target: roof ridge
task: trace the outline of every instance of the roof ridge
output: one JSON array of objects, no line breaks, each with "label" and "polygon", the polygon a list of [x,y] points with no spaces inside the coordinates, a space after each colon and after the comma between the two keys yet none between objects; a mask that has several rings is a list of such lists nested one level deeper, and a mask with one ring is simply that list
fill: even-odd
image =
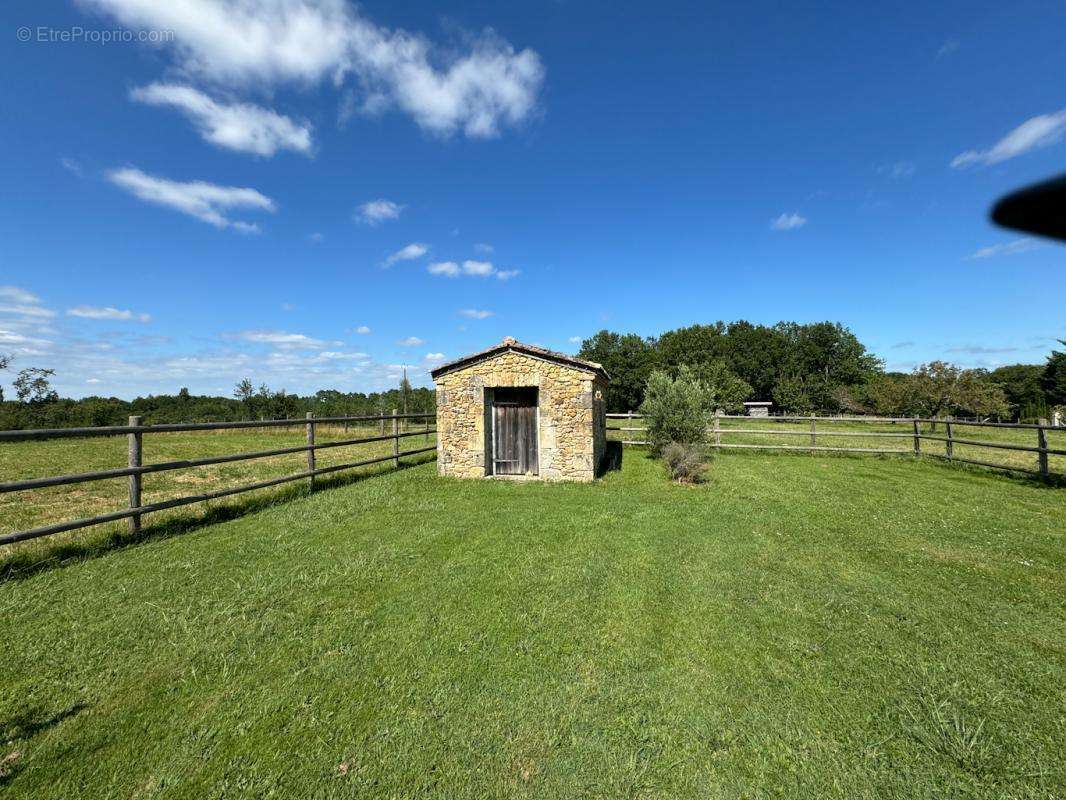
[{"label": "roof ridge", "polygon": [[497,352],[508,350],[513,350],[533,355],[537,355],[599,373],[609,379],[608,375],[602,364],[538,346],[523,343],[508,335],[499,343],[482,350],[442,364],[430,371],[430,375],[434,378],[461,365],[479,360]]}]

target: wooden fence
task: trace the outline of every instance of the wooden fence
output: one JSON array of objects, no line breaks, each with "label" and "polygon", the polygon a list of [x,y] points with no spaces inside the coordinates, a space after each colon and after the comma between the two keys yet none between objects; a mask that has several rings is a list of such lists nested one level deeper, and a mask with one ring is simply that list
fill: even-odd
[{"label": "wooden fence", "polygon": [[[366,416],[316,417],[309,411],[304,419],[265,420],[258,421],[143,425],[140,417],[132,416],[126,426],[0,431],[0,442],[53,438],[126,436],[128,443],[128,465],[122,468],[36,478],[0,483],[0,494],[127,477],[130,497],[126,508],[107,513],[0,535],[0,545],[15,543],[94,525],[126,519],[130,533],[139,531],[144,514],[216,499],[305,479],[313,488],[316,477],[389,461],[398,468],[401,458],[436,450],[436,445],[400,451],[400,439],[436,433],[434,414],[400,414],[395,411],[390,415]],[[307,469],[300,472],[244,485],[147,504],[142,503],[142,477],[147,474],[301,453],[307,453]],[[305,427],[307,444],[282,448],[216,456],[200,459],[143,464],[145,436],[179,432],[285,427]],[[316,451],[390,440],[393,451],[386,455],[325,467],[316,466]],[[380,435],[315,443],[316,425],[360,423],[380,424]],[[422,419],[423,426],[405,431],[401,431],[401,422]],[[386,422],[391,425],[391,431],[385,431]]]},{"label": "wooden fence", "polygon": [[[708,431],[713,449],[789,450],[793,451],[892,454],[923,456],[1036,475],[1047,478],[1054,474],[1049,467],[1049,456],[1066,456],[1066,449],[1048,447],[1048,431],[1062,432],[1063,428],[1046,425],[919,418],[788,416],[759,417],[716,414]],[[999,463],[961,456],[955,450],[956,446],[987,448],[1034,455],[1034,467]],[[991,441],[955,436],[959,426],[1015,432],[1032,432],[1033,445]],[[648,445],[647,440],[633,435],[647,430],[645,426],[633,424],[643,420],[642,414],[606,414],[609,421],[621,421],[628,424],[613,427],[608,423],[608,431],[620,431],[623,445]],[[810,437],[805,444],[737,443],[722,440],[736,435]],[[838,437],[853,439],[877,439],[874,443],[904,440],[902,447],[873,446],[869,447],[835,446],[818,443],[819,438],[831,440]],[[831,430],[833,424],[861,425],[866,424],[904,428],[898,431]],[[943,443],[944,453],[923,450],[922,441]],[[785,423],[809,425],[808,429],[773,430],[775,424]],[[733,421],[743,420],[744,427],[733,427]],[[936,435],[936,426],[943,426],[944,435]]]}]

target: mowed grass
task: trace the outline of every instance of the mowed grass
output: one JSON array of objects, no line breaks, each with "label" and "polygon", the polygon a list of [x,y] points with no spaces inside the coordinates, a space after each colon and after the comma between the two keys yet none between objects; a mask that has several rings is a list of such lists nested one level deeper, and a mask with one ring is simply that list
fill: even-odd
[{"label": "mowed grass", "polygon": [[[896,450],[913,454],[913,427],[911,422],[858,422],[817,420],[814,445],[818,447],[853,448]],[[743,419],[721,419],[721,443],[772,446],[807,446],[812,444],[810,422],[747,418]],[[954,422],[952,438],[996,445],[1008,445],[1034,448],[1038,446],[1037,430],[1031,429],[996,428]],[[1033,471],[1038,470],[1038,453],[960,443],[953,445],[953,457],[981,461],[1000,466]],[[641,440],[645,435],[641,430],[621,431],[622,427],[643,428],[643,420],[609,419],[608,424],[611,429],[608,435],[611,439]],[[1066,451],[1066,427],[1045,431],[1049,449]],[[919,443],[923,454],[947,455],[947,442],[924,439]],[[1066,477],[1066,456],[1052,454],[1048,456],[1049,471]],[[943,438],[947,436],[945,424],[921,423],[921,434]],[[879,436],[863,436],[872,432]]]},{"label": "mowed grass", "polygon": [[[0,494],[0,534],[128,508],[128,481],[125,477],[4,494]],[[0,482],[119,468],[127,465],[127,441],[125,436],[33,441],[0,442]],[[143,437],[143,464],[189,460],[294,447],[307,443],[303,424],[292,428],[275,427],[211,431],[148,434]],[[142,501],[146,504],[233,487],[306,471],[308,463],[305,451],[281,456],[147,474],[142,477]],[[20,557],[44,556],[59,545],[95,543],[126,530],[126,520],[18,545]],[[316,450],[317,468],[361,461],[392,453],[391,440]],[[316,425],[316,444],[382,436],[380,426],[349,427]],[[209,507],[194,505],[154,513],[143,518],[146,525],[195,520]],[[399,438],[401,452],[436,445],[435,433],[421,434],[422,420],[403,421],[403,431],[417,434]],[[301,492],[305,485],[285,484],[239,496],[238,502],[266,502]],[[390,461],[315,479],[328,486],[356,475],[376,473],[390,466]],[[232,506],[234,499],[212,501],[214,506]],[[391,422],[387,422],[386,435],[391,432]]]},{"label": "mowed grass", "polygon": [[290,501],[227,522],[148,541],[0,582],[0,785],[11,798],[359,797],[527,798],[864,797],[1061,797],[1066,783],[1066,492],[985,472],[908,459],[736,453],[714,459],[711,484],[693,488],[667,483],[660,464],[628,449],[621,470],[590,486],[442,479],[428,463]]}]

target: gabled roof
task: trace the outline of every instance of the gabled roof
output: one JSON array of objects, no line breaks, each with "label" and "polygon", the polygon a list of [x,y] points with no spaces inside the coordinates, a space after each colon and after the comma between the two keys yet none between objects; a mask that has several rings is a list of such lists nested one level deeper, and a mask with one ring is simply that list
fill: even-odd
[{"label": "gabled roof", "polygon": [[441,365],[431,371],[431,375],[435,380],[442,375],[509,351],[521,353],[599,375],[609,380],[609,376],[603,366],[595,362],[588,361],[533,345],[521,343],[508,336],[502,342],[484,350],[463,357]]}]

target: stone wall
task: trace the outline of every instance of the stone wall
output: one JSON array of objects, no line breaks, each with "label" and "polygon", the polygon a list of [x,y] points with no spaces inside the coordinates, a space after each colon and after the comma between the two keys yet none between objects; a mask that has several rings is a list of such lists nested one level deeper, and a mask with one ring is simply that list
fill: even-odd
[{"label": "stone wall", "polygon": [[[597,404],[605,408],[606,382],[596,374],[515,351],[506,351],[437,377],[437,427],[438,473],[455,477],[484,477],[491,457],[491,445],[486,448],[486,431],[492,424],[484,404],[486,387],[538,387],[539,477],[550,480],[592,480],[605,451],[605,432],[601,430],[605,415],[597,411]],[[601,400],[594,399],[598,390]]]}]

